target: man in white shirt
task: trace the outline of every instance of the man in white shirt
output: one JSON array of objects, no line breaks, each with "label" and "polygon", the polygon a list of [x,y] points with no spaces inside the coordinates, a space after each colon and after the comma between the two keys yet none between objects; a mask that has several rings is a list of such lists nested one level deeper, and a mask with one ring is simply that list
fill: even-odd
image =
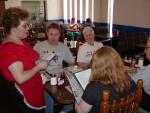
[{"label": "man in white shirt", "polygon": [[[150,95],[150,64],[148,65],[143,69],[139,70],[132,78],[136,83],[138,80],[139,79],[143,79],[144,83],[144,89],[146,93]],[[144,51],[146,55],[146,57],[149,61],[150,59],[150,38],[147,42],[147,44],[145,48],[145,51]]]},{"label": "man in white shirt", "polygon": [[77,62],[79,66],[79,67],[84,68],[86,68],[90,67],[91,63],[91,59],[94,52],[99,48],[103,46],[104,45],[100,42],[95,41],[95,34],[93,28],[92,28],[88,26],[84,28],[83,31],[83,35],[85,39],[86,42],[81,46],[79,48],[77,58]]},{"label": "man in white shirt", "polygon": [[[133,77],[132,75],[132,79],[137,83],[138,80],[141,79],[142,79],[144,84],[143,83],[144,92],[148,95],[145,100],[145,101],[143,101],[144,97],[142,100],[142,103],[145,105],[141,108],[143,108],[148,111],[150,112],[150,107],[148,107],[149,105],[149,101],[146,105],[146,101],[147,101],[150,100],[150,64],[148,65],[143,69],[139,70]],[[148,39],[147,44],[145,48],[145,51],[144,51],[146,55],[146,57],[150,62],[150,39]]]}]

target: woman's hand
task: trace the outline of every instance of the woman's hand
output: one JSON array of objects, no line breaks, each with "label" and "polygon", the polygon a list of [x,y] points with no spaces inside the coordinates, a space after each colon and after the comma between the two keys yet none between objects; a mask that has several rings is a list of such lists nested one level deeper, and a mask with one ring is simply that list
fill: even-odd
[{"label": "woman's hand", "polygon": [[136,73],[137,72],[137,68],[129,67],[130,66],[125,66],[125,71],[128,73]]},{"label": "woman's hand", "polygon": [[48,64],[48,61],[42,61],[38,63],[37,66],[39,70],[43,70],[47,68]]}]

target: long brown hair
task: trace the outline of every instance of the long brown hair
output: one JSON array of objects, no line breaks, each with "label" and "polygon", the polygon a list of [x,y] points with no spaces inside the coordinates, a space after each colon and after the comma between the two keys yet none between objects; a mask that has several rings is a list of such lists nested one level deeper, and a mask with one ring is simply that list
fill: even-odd
[{"label": "long brown hair", "polygon": [[124,68],[124,64],[120,56],[116,51],[116,50],[111,47],[107,46],[102,46],[104,47],[99,48],[95,53],[92,58],[92,72],[91,81],[98,81],[103,84],[110,84],[114,86],[116,91],[122,93],[130,88],[131,82],[130,84],[131,80],[130,77],[126,74]]}]

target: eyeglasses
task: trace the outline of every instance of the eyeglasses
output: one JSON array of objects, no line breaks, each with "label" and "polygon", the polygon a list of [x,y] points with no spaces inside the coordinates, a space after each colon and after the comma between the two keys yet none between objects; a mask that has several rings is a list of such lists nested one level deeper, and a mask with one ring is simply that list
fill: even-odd
[{"label": "eyeglasses", "polygon": [[146,49],[150,48],[150,46],[146,46],[145,49]]},{"label": "eyeglasses", "polygon": [[28,29],[30,27],[30,23],[24,22],[26,23],[21,24],[20,27],[22,27],[24,29]]},{"label": "eyeglasses", "polygon": [[24,30],[25,29],[29,28],[30,24],[29,23],[25,23],[23,26]]}]

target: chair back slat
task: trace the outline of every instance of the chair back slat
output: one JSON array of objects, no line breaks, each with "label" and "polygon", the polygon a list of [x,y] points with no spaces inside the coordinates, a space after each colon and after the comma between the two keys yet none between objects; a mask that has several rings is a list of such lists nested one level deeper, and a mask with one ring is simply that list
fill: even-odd
[{"label": "chair back slat", "polygon": [[100,112],[103,113],[108,113],[109,111],[109,91],[107,90],[106,89],[103,93],[103,101],[100,106]]},{"label": "chair back slat", "polygon": [[114,113],[116,111],[117,107],[116,102],[117,104],[116,100],[113,100],[111,108],[111,112]]},{"label": "chair back slat", "polygon": [[104,90],[103,92],[103,96],[102,97],[103,101],[100,104],[100,113],[138,113],[138,109],[140,105],[142,97],[142,90],[143,84],[143,80],[139,79],[141,80],[138,80],[137,85],[137,90],[134,94],[133,92],[131,93],[127,96],[122,98],[119,101],[113,100],[111,105],[109,102],[109,100],[110,92],[108,90]]}]

